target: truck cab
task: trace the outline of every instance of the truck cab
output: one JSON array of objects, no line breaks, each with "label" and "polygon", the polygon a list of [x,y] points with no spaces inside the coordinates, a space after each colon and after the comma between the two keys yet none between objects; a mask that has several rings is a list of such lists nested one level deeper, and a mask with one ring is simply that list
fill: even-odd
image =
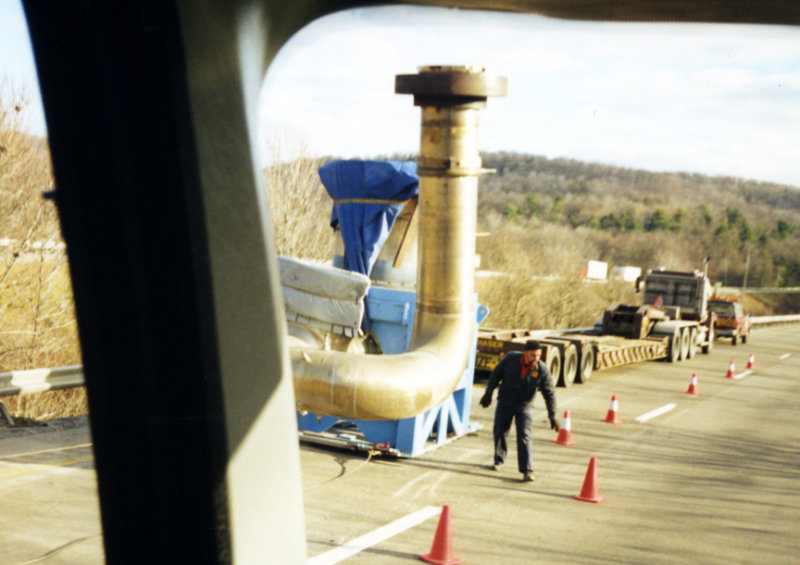
[{"label": "truck cab", "polygon": [[640,293],[642,285],[644,287],[642,304],[653,304],[665,310],[670,319],[677,320],[694,320],[700,322],[705,321],[707,314],[707,301],[711,293],[711,287],[705,274],[695,270],[690,272],[668,270],[661,268],[649,271],[641,278],[637,280],[636,291]]},{"label": "truck cab", "polygon": [[[671,340],[669,360],[676,361],[693,357],[695,349],[699,346],[703,353],[708,353],[713,347],[715,314],[708,309],[708,301],[712,293],[706,268],[701,272],[696,270],[690,271],[675,271],[661,268],[649,270],[644,275],[636,280],[635,292],[643,292],[642,305],[652,305],[651,310],[660,310],[664,312],[666,319],[654,322],[649,335],[660,336],[669,336]],[[704,266],[709,261],[705,259]]]}]

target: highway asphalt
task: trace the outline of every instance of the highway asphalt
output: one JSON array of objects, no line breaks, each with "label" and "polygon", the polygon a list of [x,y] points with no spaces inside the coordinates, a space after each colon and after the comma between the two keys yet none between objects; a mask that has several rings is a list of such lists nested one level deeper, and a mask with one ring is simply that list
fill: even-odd
[{"label": "highway asphalt", "polygon": [[[476,405],[484,384],[475,384],[471,419],[483,429],[411,460],[301,444],[308,563],[388,564],[420,562],[417,556],[451,545],[450,557],[474,564],[571,563],[795,563],[800,552],[800,378],[800,327],[755,330],[749,343],[735,346],[721,339],[712,352],[681,363],[649,362],[596,373],[589,383],[557,390],[560,418],[569,409],[574,447],[555,444],[539,397],[534,433],[537,482],[524,484],[516,470],[515,449],[502,472],[490,471],[492,408],[485,410]],[[2,497],[0,565],[103,563],[103,553],[88,427],[78,426],[0,438],[0,493]],[[574,499],[586,487],[589,462],[594,456],[597,476],[591,486],[605,499],[597,504]],[[604,423],[612,395],[617,396],[620,425]],[[436,535],[443,506],[449,509],[448,535]],[[687,394],[692,374],[696,375],[698,396]],[[757,366],[750,372],[745,368],[751,352]],[[732,360],[737,378],[725,378]]]}]

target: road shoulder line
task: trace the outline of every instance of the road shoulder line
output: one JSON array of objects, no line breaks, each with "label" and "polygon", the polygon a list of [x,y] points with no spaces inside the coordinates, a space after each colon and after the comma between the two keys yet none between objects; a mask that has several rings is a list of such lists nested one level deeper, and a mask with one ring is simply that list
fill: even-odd
[{"label": "road shoulder line", "polygon": [[442,508],[428,506],[418,511],[399,519],[373,531],[350,541],[339,547],[308,559],[305,565],[332,565],[400,533],[413,527],[440,513]]}]

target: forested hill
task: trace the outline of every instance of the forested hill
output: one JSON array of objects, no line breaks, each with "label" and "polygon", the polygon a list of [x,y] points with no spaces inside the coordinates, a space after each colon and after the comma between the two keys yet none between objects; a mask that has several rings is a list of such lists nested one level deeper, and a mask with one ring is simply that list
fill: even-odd
[{"label": "forested hill", "polygon": [[711,275],[727,285],[767,286],[800,286],[800,188],[728,177],[714,177],[685,173],[658,173],[565,159],[502,152],[482,154],[484,166],[497,171],[480,179],[479,223],[490,234],[478,242],[486,269],[506,269],[508,260],[515,261],[504,248],[515,247],[543,252],[550,265],[537,267],[546,270],[557,270],[557,265],[568,262],[570,272],[574,263],[590,259],[603,260],[615,265],[634,265],[646,268],[662,265],[673,268],[699,268],[704,256],[712,256]]},{"label": "forested hill", "polygon": [[[756,223],[759,218],[772,217],[800,226],[800,188],[728,177],[714,177],[685,173],[658,173],[566,159],[549,159],[545,157],[510,153],[488,153],[483,155],[484,167],[496,169],[496,173],[481,178],[482,204],[501,212],[506,212],[506,205],[511,204],[524,211],[531,201],[529,194],[538,195],[542,205],[548,203],[551,212],[557,199],[563,216],[574,225],[584,225],[609,214],[619,216],[625,211],[635,210],[639,215],[626,221],[643,221],[658,208],[675,213],[682,208],[687,210],[705,204],[711,211],[738,207],[744,217]],[[506,195],[512,198],[503,202],[499,195]]]}]

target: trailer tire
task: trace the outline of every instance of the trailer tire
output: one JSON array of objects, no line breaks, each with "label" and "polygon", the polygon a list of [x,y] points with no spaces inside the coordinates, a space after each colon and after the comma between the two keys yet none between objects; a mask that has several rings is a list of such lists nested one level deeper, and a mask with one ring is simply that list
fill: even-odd
[{"label": "trailer tire", "polygon": [[564,357],[562,361],[561,375],[558,381],[558,386],[569,388],[575,380],[576,375],[578,371],[578,357],[577,350],[574,344],[570,343],[565,345],[564,352]]},{"label": "trailer tire", "polygon": [[483,381],[488,381],[492,371],[488,371],[480,369],[475,369],[474,374],[474,382]]},{"label": "trailer tire", "polygon": [[552,379],[558,381],[561,371],[561,357],[559,348],[555,346],[550,346],[547,350],[547,357],[545,361],[550,373]]},{"label": "trailer tire", "polygon": [[733,340],[731,342],[733,346],[736,346],[738,342],[738,336],[735,334],[734,334],[731,339]]},{"label": "trailer tire", "polygon": [[689,358],[689,350],[690,332],[690,328],[687,327],[680,330],[680,345],[679,360],[682,361]]},{"label": "trailer tire", "polygon": [[748,340],[749,336],[749,331],[748,333],[741,336],[741,340],[742,344],[746,344]]},{"label": "trailer tire", "polygon": [[689,342],[688,359],[694,358],[697,352],[697,336],[698,334],[696,326],[689,329]]},{"label": "trailer tire", "polygon": [[579,360],[579,370],[576,376],[576,380],[580,383],[587,383],[590,379],[593,372],[595,360],[595,350],[594,346],[589,345],[584,347]]},{"label": "trailer tire", "polygon": [[680,361],[681,339],[681,333],[679,329],[675,329],[673,333],[670,337],[668,352],[667,361],[672,363]]},{"label": "trailer tire", "polygon": [[713,345],[715,337],[714,333],[714,329],[713,324],[708,330],[707,343],[703,345],[701,349],[703,354],[709,354],[713,348]]}]

